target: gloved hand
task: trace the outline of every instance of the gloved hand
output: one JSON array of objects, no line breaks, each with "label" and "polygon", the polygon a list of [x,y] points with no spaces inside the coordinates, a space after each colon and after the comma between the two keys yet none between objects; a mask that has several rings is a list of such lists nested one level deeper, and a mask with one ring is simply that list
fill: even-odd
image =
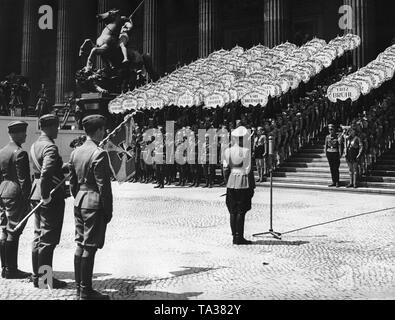
[{"label": "gloved hand", "polygon": [[43,205],[48,205],[52,200],[52,198],[50,194],[49,197],[46,199],[42,199],[43,203]]}]

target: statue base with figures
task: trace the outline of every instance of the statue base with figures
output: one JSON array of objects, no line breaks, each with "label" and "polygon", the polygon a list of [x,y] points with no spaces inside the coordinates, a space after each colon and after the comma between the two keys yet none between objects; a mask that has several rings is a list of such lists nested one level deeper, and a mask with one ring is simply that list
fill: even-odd
[{"label": "statue base with figures", "polygon": [[108,111],[108,103],[118,95],[114,94],[104,93],[91,92],[89,93],[83,93],[80,98],[76,101],[77,105],[76,112],[75,111],[76,120],[79,126],[82,127],[82,119],[86,116],[93,114],[100,114],[104,116],[108,120],[108,124],[111,125],[112,115]]}]

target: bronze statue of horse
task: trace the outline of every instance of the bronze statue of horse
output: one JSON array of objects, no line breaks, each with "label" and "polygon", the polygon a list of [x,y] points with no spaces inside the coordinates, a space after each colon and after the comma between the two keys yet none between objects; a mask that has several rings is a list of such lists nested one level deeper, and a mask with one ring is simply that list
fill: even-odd
[{"label": "bronze statue of horse", "polygon": [[119,44],[119,38],[121,29],[124,24],[131,19],[121,15],[119,10],[113,9],[105,13],[96,15],[99,21],[104,21],[105,27],[96,42],[96,47],[91,39],[86,39],[81,47],[79,53],[80,57],[85,56],[90,51],[85,68],[87,71],[93,69],[93,57],[100,54],[106,70],[111,70],[111,73],[116,73],[116,76],[121,77],[123,82],[122,87],[132,87],[135,82],[138,75],[144,68],[151,80],[155,81],[159,78],[153,67],[152,60],[149,54],[141,54],[135,50],[128,48],[128,63],[123,63],[122,53]]}]

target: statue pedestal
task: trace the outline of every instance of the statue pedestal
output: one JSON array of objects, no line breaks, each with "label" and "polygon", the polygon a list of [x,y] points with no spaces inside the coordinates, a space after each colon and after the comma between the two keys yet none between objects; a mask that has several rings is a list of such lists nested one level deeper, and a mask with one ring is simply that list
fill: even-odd
[{"label": "statue pedestal", "polygon": [[80,108],[82,113],[82,117],[92,114],[100,114],[108,118],[109,113],[108,110],[108,103],[112,100],[116,98],[117,94],[107,94],[97,93],[91,92],[93,93],[85,93],[81,94],[81,98],[77,99],[77,104]]},{"label": "statue pedestal", "polygon": [[104,116],[109,121],[111,121],[111,116],[108,110],[108,105],[111,100],[115,99],[119,95],[115,94],[105,94],[93,92],[91,93],[85,93],[81,94],[81,98],[77,99],[76,103],[80,109],[76,112],[76,116],[79,120],[79,123],[86,116],[93,114],[100,114]]}]

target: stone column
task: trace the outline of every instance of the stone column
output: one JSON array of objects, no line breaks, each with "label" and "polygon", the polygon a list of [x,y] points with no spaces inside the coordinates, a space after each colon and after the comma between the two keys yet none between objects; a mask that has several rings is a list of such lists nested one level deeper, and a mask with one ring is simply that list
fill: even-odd
[{"label": "stone column", "polygon": [[265,31],[264,44],[271,48],[289,40],[290,32],[290,5],[289,0],[264,0],[264,25]]},{"label": "stone column", "polygon": [[[112,9],[111,5],[110,0],[98,0],[97,7],[97,14],[105,13],[106,12],[111,9]],[[98,22],[97,32],[97,36],[98,38],[101,34],[105,26],[104,22]],[[103,68],[104,65],[100,56],[96,56],[96,68]],[[94,43],[96,40],[97,39],[93,39]]]},{"label": "stone column", "polygon": [[57,51],[56,67],[56,86],[55,99],[56,103],[65,103],[65,93],[69,92],[74,90],[74,82],[75,66],[74,59],[76,54],[75,45],[73,41],[73,12],[72,7],[73,1],[67,0],[58,0],[57,36],[57,46],[56,53]]},{"label": "stone column", "polygon": [[164,70],[164,60],[166,55],[165,52],[164,30],[165,26],[163,22],[165,14],[163,5],[164,1],[162,0],[145,0],[144,5],[144,20],[143,43],[143,52],[150,55],[152,58],[154,70],[160,74],[162,74]]},{"label": "stone column", "polygon": [[37,78],[37,69],[39,65],[38,45],[39,39],[38,34],[39,30],[38,23],[39,14],[38,16],[39,0],[25,0],[23,10],[23,18],[22,41],[21,71],[21,74],[28,78],[31,90],[29,104],[34,103],[34,98],[40,86],[39,81]]},{"label": "stone column", "polygon": [[199,37],[198,35],[199,43],[199,58],[207,57],[211,53],[219,48],[219,17],[218,0],[199,0]]},{"label": "stone column", "polygon": [[[7,0],[0,0],[0,39],[2,39],[3,43],[7,43],[6,21],[7,13],[7,5],[6,7]],[[6,61],[7,55],[7,46],[5,45],[1,45],[0,48],[0,81],[4,79],[2,78],[5,74],[5,68],[4,66]]]},{"label": "stone column", "polygon": [[353,63],[355,67],[360,68],[364,66],[372,59],[373,59],[372,52],[374,52],[375,42],[375,26],[374,22],[375,6],[374,1],[364,0],[344,0],[344,5],[350,6],[352,10],[352,14],[351,15],[352,19],[351,24],[353,28],[345,30],[346,33],[351,33],[359,35],[361,38],[361,43],[360,47],[353,52]]}]

